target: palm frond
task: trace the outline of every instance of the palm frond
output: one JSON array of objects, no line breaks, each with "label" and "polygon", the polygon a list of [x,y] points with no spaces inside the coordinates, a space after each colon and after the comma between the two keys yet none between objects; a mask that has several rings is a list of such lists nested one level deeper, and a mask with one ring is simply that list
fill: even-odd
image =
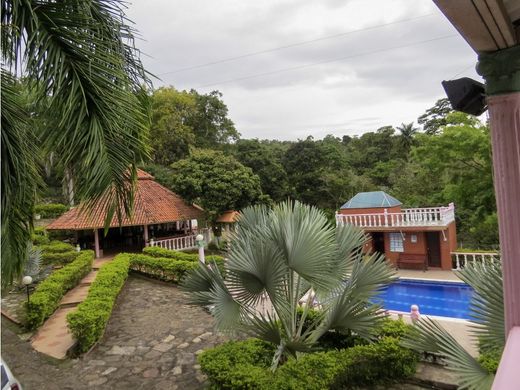
[{"label": "palm frond", "polygon": [[481,367],[478,361],[474,358],[440,325],[435,321],[426,317],[416,323],[416,332],[413,332],[402,341],[403,346],[420,351],[426,351],[443,355],[449,368],[458,374],[460,389],[487,390],[491,388],[494,376]]},{"label": "palm frond", "polygon": [[464,268],[456,273],[459,277],[473,288],[475,292],[470,304],[471,316],[472,321],[477,325],[472,329],[478,338],[482,348],[503,348],[505,344],[504,301],[503,296],[502,273],[501,263],[489,263],[471,262]]},{"label": "palm frond", "polygon": [[37,153],[34,140],[27,121],[29,116],[23,107],[14,77],[2,69],[1,74],[1,99],[2,103],[1,124],[2,128],[1,135],[1,178],[1,211],[1,248],[2,259],[1,266],[2,286],[5,287],[18,277],[23,269],[27,256],[27,245],[31,238],[34,203],[39,179],[36,160]]}]

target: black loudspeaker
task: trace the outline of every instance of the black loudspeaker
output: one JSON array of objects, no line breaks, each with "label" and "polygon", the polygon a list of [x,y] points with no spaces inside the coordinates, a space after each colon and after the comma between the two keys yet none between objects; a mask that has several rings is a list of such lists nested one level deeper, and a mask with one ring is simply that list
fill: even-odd
[{"label": "black loudspeaker", "polygon": [[452,106],[452,109],[476,116],[479,116],[487,110],[485,88],[484,84],[469,78],[465,77],[456,80],[442,81],[442,85]]}]

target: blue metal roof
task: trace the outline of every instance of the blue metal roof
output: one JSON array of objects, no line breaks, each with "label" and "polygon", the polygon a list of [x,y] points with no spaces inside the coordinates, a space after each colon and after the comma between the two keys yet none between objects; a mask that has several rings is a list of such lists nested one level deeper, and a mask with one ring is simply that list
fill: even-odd
[{"label": "blue metal roof", "polygon": [[362,192],[357,194],[342,206],[341,205],[341,209],[365,208],[388,207],[392,207],[401,205],[402,203],[398,200],[393,197],[382,191],[374,191],[372,192]]}]

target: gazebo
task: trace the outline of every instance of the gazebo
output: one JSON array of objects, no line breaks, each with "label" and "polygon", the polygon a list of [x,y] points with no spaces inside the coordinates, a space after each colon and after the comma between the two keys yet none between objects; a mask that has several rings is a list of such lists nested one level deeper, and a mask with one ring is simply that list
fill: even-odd
[{"label": "gazebo", "polygon": [[198,219],[203,218],[203,209],[194,204],[189,204],[176,194],[156,182],[153,176],[142,170],[138,170],[138,177],[134,203],[134,210],[131,217],[124,213],[121,222],[115,215],[112,220],[107,235],[103,234],[107,212],[106,205],[101,200],[94,205],[89,213],[80,207],[72,208],[46,227],[49,230],[63,230],[74,231],[77,244],[84,248],[94,248],[97,258],[108,252],[122,250],[139,250],[148,245],[160,245],[161,241],[170,240],[177,240],[180,244],[178,249],[187,249],[194,240],[194,231],[198,226]]}]

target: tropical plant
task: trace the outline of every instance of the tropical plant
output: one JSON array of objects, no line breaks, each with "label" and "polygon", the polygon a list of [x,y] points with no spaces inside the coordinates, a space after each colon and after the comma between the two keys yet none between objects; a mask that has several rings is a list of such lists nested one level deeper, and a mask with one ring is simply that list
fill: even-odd
[{"label": "tropical plant", "polygon": [[[135,164],[147,151],[145,140],[147,117],[141,97],[142,84],[149,83],[133,41],[133,29],[127,25],[120,0],[76,0],[54,1],[24,0],[3,0],[2,5],[1,53],[2,57],[2,141],[1,145],[2,159],[1,229],[2,237],[2,285],[8,284],[21,272],[26,256],[26,246],[31,236],[33,211],[38,174],[36,158],[39,154],[36,145],[44,151],[58,150],[61,163],[69,170],[73,179],[75,196],[88,207],[103,196],[108,210],[107,221],[111,220],[114,214],[121,216],[123,211],[130,212],[133,202],[133,190],[136,178]],[[27,120],[35,113],[26,110],[17,92],[15,75],[24,75],[33,96],[40,101],[44,100],[48,115],[55,118],[52,126],[47,126],[37,137]]]},{"label": "tropical plant", "polygon": [[415,127],[413,122],[407,124],[403,123],[396,128],[400,133],[400,142],[403,148],[407,155],[411,148],[416,142],[414,137],[417,133],[419,129]]},{"label": "tropical plant", "polygon": [[[481,354],[489,351],[501,353],[505,344],[504,310],[503,303],[502,272],[500,263],[475,263],[469,263],[463,270],[456,272],[460,278],[474,289],[474,293],[471,303],[471,321],[475,326],[469,327],[474,339],[478,341]],[[458,374],[460,389],[482,390],[491,388],[494,377],[494,372],[489,370],[485,360],[477,359],[471,355],[435,320],[426,317],[416,323],[416,331],[408,335],[403,341],[404,346],[421,351],[426,351],[443,355],[448,367]]]},{"label": "tropical plant", "polygon": [[[366,238],[360,230],[352,226],[336,227],[329,222],[324,213],[314,207],[287,200],[270,209],[264,206],[247,207],[242,212],[225,267],[225,272],[221,274],[217,268],[201,265],[190,273],[183,282],[184,289],[191,292],[191,300],[194,305],[210,306],[218,328],[223,331],[238,331],[274,344],[276,348],[271,367],[274,370],[289,357],[311,351],[320,337],[330,330],[348,334],[352,332],[365,339],[373,339],[381,316],[379,305],[371,302],[380,289],[393,281],[395,272],[380,254],[363,255],[362,248]],[[312,324],[305,323],[314,298],[322,308]],[[304,302],[303,314],[299,309],[302,298]]]},{"label": "tropical plant", "polygon": [[42,257],[42,250],[39,248],[32,245],[30,242],[27,247],[27,260],[25,264],[23,274],[28,276],[34,277],[38,275],[41,269]]}]

